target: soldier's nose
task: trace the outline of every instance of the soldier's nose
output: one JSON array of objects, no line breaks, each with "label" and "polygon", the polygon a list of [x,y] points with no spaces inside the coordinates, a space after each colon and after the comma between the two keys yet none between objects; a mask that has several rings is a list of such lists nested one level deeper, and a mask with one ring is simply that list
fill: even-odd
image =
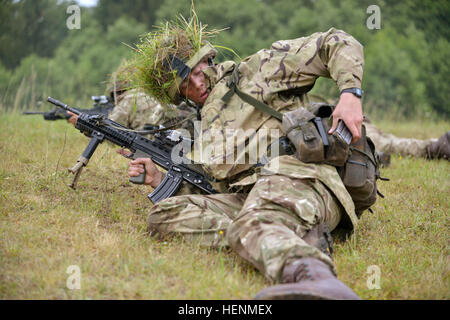
[{"label": "soldier's nose", "polygon": [[200,80],[202,79],[200,79],[196,77],[197,78],[193,78],[192,81],[193,86],[197,89],[201,89],[203,84],[204,83]]}]

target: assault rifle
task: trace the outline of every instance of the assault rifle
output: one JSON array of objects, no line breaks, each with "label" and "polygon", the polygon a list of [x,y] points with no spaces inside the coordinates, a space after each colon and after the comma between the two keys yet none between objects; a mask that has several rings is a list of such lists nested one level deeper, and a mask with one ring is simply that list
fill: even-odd
[{"label": "assault rifle", "polygon": [[[114,102],[109,99],[108,97],[104,96],[92,96],[91,98],[93,101],[93,109],[77,109],[83,113],[92,114],[103,114],[108,117],[108,113],[114,108]],[[53,121],[56,120],[68,120],[71,116],[63,109],[58,107],[53,110],[48,112],[26,111],[21,113],[25,115],[29,115],[42,114],[44,119],[45,120]]]},{"label": "assault rifle", "polygon": [[[51,97],[47,97],[49,102],[79,116],[75,126],[79,130],[86,135],[91,138],[89,143],[75,165],[68,170],[75,174],[73,182],[70,186],[75,189],[75,185],[83,168],[87,163],[99,144],[105,140],[107,140],[123,148],[129,149],[132,153],[127,157],[131,159],[142,158],[151,158],[153,162],[165,169],[167,172],[162,182],[148,197],[154,204],[175,194],[183,180],[197,187],[208,194],[217,193],[213,188],[201,168],[199,164],[191,164],[182,152],[182,150],[178,151],[178,146],[168,135],[154,135],[154,139],[150,140],[131,130],[107,118],[102,114],[88,114],[67,105]],[[143,184],[145,180],[145,172],[138,176],[129,178],[132,183]],[[183,136],[177,136],[178,142],[183,142]],[[175,162],[172,158],[173,153],[179,160]],[[187,141],[188,144],[193,141]]]}]

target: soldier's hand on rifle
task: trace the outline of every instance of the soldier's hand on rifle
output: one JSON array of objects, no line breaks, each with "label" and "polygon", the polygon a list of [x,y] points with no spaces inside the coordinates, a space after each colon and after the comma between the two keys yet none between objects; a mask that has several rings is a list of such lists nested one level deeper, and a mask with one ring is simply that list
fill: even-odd
[{"label": "soldier's hand on rifle", "polygon": [[[129,162],[128,175],[131,177],[135,177],[145,172],[146,173],[144,185],[145,184],[155,188],[160,184],[163,178],[162,172],[158,170],[156,166],[150,158],[138,158]],[[145,170],[143,169],[145,165]]]},{"label": "soldier's hand on rifle", "polygon": [[[149,158],[138,158],[129,162],[128,175],[131,177],[136,177],[145,172],[146,173],[145,180],[144,184],[153,187],[151,188],[156,188],[160,184],[163,179],[164,175],[156,166],[153,161]],[[124,156],[129,156],[130,152],[123,149],[119,149],[115,151]]]},{"label": "soldier's hand on rifle", "polygon": [[350,93],[345,92],[341,94],[340,99],[333,113],[333,122],[329,134],[333,133],[337,127],[339,119],[342,119],[349,130],[352,134],[353,138],[351,143],[355,143],[361,136],[361,129],[363,118],[362,110],[361,99]]},{"label": "soldier's hand on rifle", "polygon": [[67,120],[67,121],[75,126],[78,118],[78,116],[73,113],[69,111],[66,112],[72,116],[68,119]]}]

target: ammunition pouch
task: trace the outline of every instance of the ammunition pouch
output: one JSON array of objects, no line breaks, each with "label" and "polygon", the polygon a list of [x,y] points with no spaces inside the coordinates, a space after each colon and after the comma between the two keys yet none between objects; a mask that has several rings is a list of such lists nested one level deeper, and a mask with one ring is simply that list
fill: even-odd
[{"label": "ammunition pouch", "polygon": [[341,178],[355,205],[355,210],[358,217],[362,214],[363,211],[370,208],[376,201],[377,193],[381,195],[377,189],[376,181],[380,178],[379,163],[378,155],[375,151],[375,147],[372,141],[366,134],[365,126],[362,124],[362,137],[355,143],[350,145],[350,153],[345,165],[341,167],[337,167],[337,170]]},{"label": "ammunition pouch", "polygon": [[307,163],[323,163],[335,166],[343,166],[348,157],[349,151],[349,146],[336,131],[331,135],[327,134],[331,127],[329,123],[334,107],[327,104],[315,104],[311,112],[303,107],[283,114],[282,125],[282,129],[289,139],[294,144],[296,151],[296,157],[301,161]]},{"label": "ammunition pouch", "polygon": [[311,110],[300,108],[283,114],[282,129],[296,149],[295,156],[301,161],[307,163],[322,163],[335,166],[341,178],[355,205],[356,214],[360,216],[364,210],[368,209],[375,203],[377,192],[376,180],[380,177],[378,156],[373,143],[366,135],[365,125],[362,125],[362,137],[355,143],[349,145],[336,130],[333,134],[329,134],[331,116],[335,106],[324,104],[314,104]]}]

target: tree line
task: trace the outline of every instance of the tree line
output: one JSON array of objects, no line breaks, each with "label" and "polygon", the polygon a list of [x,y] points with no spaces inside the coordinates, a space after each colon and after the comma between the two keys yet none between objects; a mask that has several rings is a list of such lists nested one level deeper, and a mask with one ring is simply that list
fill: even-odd
[{"label": "tree line", "polygon": [[[429,1],[319,0],[195,0],[195,8],[202,22],[215,29],[227,28],[213,42],[234,49],[242,58],[268,46],[276,40],[296,38],[334,27],[348,32],[364,45],[365,67],[363,86],[365,92],[364,107],[366,113],[384,116],[403,116],[407,117],[432,116],[448,118],[450,114],[450,92],[447,82],[450,66],[450,28],[449,24],[450,2],[443,0]],[[69,29],[66,22],[70,15],[66,9],[75,1],[47,0],[0,0],[0,103],[2,108],[33,108],[50,94],[73,104],[87,104],[90,95],[104,93],[108,77],[120,64],[122,60],[131,57],[133,45],[139,41],[139,37],[149,31],[164,20],[175,18],[180,13],[188,17],[192,1],[166,0],[136,0],[127,2],[118,0],[98,0],[96,7],[86,8],[82,7],[80,13],[80,29]],[[319,80],[313,92],[334,99],[339,95],[333,81]],[[218,56],[218,60],[239,59],[225,50]],[[379,28],[371,28],[368,19],[379,19]],[[376,18],[368,8],[375,5],[379,8],[379,14]]]}]

